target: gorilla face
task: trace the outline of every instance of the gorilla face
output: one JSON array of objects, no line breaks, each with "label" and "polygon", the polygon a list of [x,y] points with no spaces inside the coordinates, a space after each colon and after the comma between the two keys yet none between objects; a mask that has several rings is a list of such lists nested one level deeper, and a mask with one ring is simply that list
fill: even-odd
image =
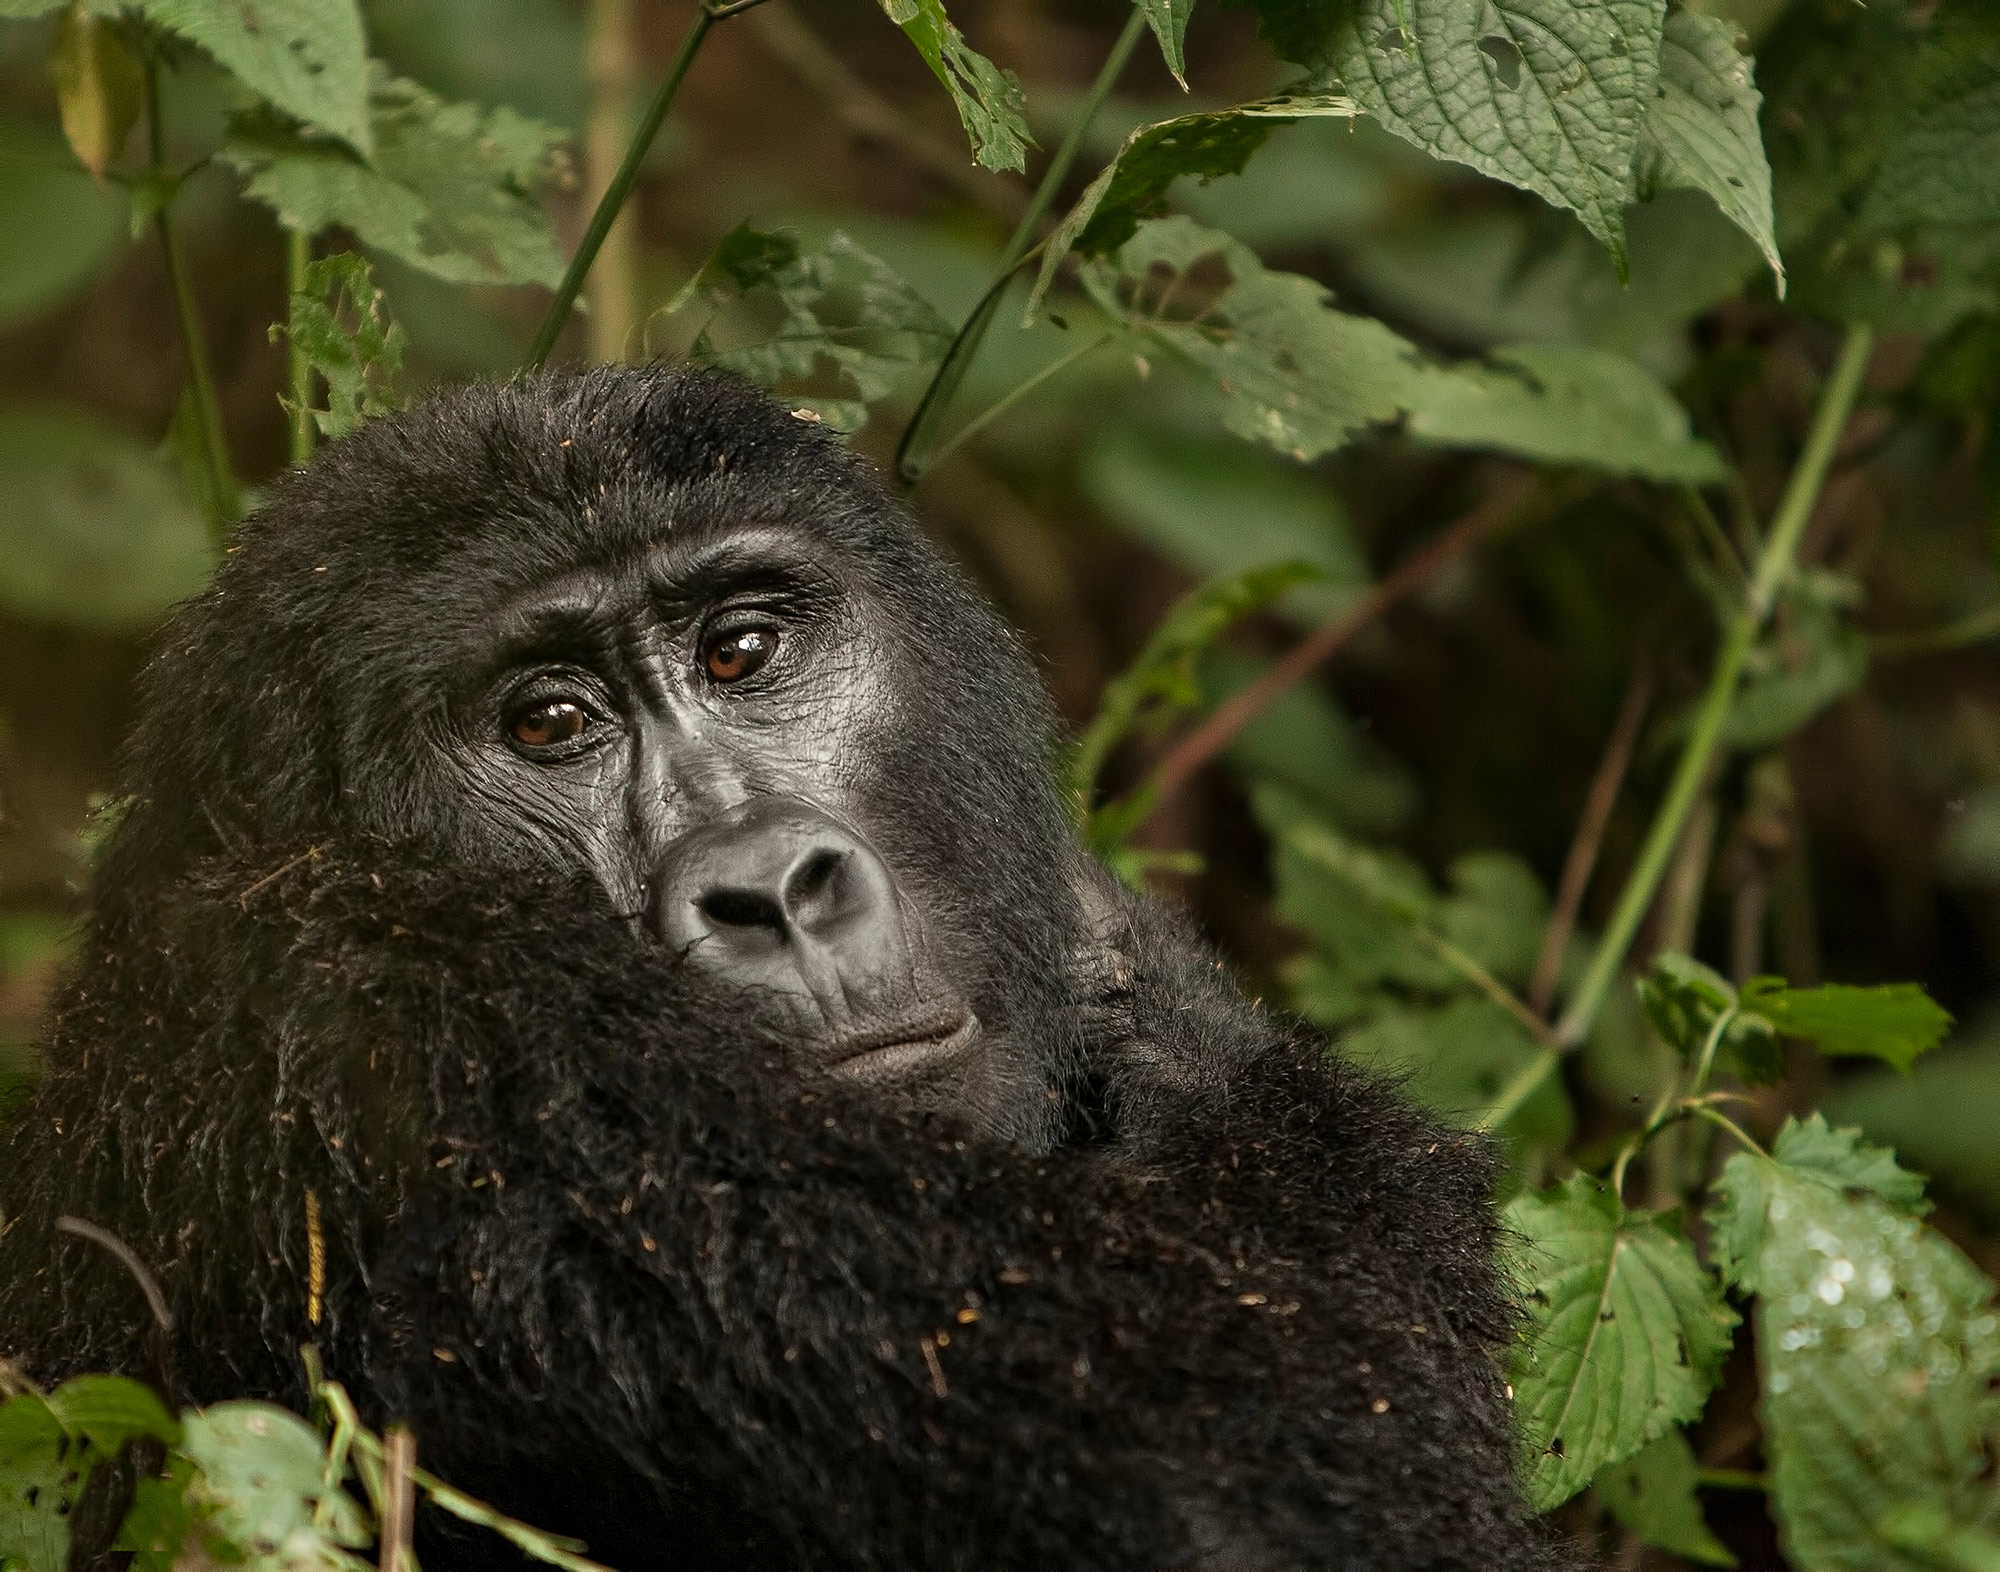
[{"label": "gorilla face", "polygon": [[[685,997],[661,1003],[670,1019],[736,1019],[793,1072],[925,1107],[948,1107],[1029,1146],[1047,1144],[1048,1088],[1064,1076],[1076,956],[1087,948],[1076,895],[1083,863],[1048,780],[1052,722],[1019,647],[856,460],[819,431],[737,384],[708,376],[604,376],[467,391],[461,420],[367,428],[282,485],[272,507],[245,526],[211,593],[182,612],[148,680],[229,723],[191,726],[186,702],[152,708],[135,744],[141,778],[172,785],[134,811],[216,826],[216,851],[299,849],[361,833],[507,880],[586,879],[628,920],[674,956]],[[118,891],[162,873],[134,866],[105,879]]]}]

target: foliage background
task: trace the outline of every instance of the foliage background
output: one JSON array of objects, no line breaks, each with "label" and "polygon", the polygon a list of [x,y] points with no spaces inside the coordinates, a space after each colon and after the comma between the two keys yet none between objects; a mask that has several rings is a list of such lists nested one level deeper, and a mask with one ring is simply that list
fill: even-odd
[{"label": "foliage background", "polygon": [[[1978,10],[1900,0],[1705,0],[1756,52],[1790,293],[1704,195],[1670,190],[1628,213],[1630,284],[1577,217],[1344,115],[1278,127],[1240,175],[1173,184],[1170,204],[1446,361],[1528,345],[1592,346],[1627,356],[1673,389],[1732,477],[1716,491],[1728,530],[1774,513],[1849,316],[1880,325],[1862,402],[1798,549],[1805,572],[1752,668],[1770,713],[1748,717],[1700,801],[1637,949],[1692,952],[1735,981],[1773,971],[1800,985],[1919,980],[1962,1024],[1910,1077],[1789,1047],[1788,1075],[1736,1116],[1760,1137],[1819,1107],[1931,1176],[1932,1222],[1990,1276],[2000,1269],[2000,685],[1993,395],[2000,382],[2000,151],[1991,127],[1962,128],[1962,182],[1881,179],[1859,200],[1854,177],[1940,85],[1909,42]],[[1495,494],[1528,497],[1475,549],[1454,554],[1144,820],[1127,863],[1197,910],[1257,993],[1301,1007],[1449,1107],[1477,1109],[1518,1062],[1493,1047],[1509,1030],[1423,958],[1353,959],[1395,938],[1342,888],[1271,842],[1298,803],[1376,853],[1399,853],[1450,896],[1439,922],[1508,983],[1523,989],[1594,773],[1635,686],[1647,700],[1578,924],[1598,932],[1639,850],[1712,658],[1717,555],[1668,486],[1591,472],[1589,425],[1571,431],[1586,461],[1535,465],[1424,439],[1419,416],[1302,462],[1226,435],[1188,371],[1127,340],[1081,356],[927,469],[912,495],[924,521],[1028,633],[1062,712],[1081,729],[1181,596],[1210,575],[1296,558],[1320,568],[1189,668],[1208,704]],[[199,478],[152,453],[186,418],[187,369],[159,245],[133,237],[127,193],[86,173],[60,131],[54,14],[0,28],[0,1075],[20,1068],[85,886],[93,804],[108,790],[149,626],[213,561]],[[975,168],[950,98],[872,0],[774,0],[706,41],[556,359],[712,351],[693,326],[727,291],[702,264],[740,223],[792,231],[809,251],[838,230],[912,284],[947,332],[976,306],[1031,188],[1025,175]],[[506,107],[561,134],[481,121],[471,143],[508,147],[555,229],[546,252],[503,216],[427,272],[377,245],[373,273],[402,329],[405,389],[516,367],[632,124],[696,12],[675,0],[369,0],[368,46],[395,73],[446,99]],[[196,168],[173,208],[214,366],[216,403],[236,473],[252,489],[288,462],[285,243],[270,207],[237,196],[287,130],[246,138],[227,74],[194,49],[174,58],[164,128],[175,166]],[[1297,75],[1272,52],[1304,4],[1195,8],[1186,33],[1187,95],[1149,39],[1121,73],[1053,210],[1060,215],[1136,126],[1266,96]],[[1526,1182],[1606,1167],[1651,1100],[1665,1053],[1622,986],[1603,1026],[1511,1130]],[[1131,13],[1119,0],[960,0],[951,13],[976,48],[1020,75],[1038,174]],[[1710,1529],[1745,1566],[1781,1564],[1762,1496],[1753,1356],[1739,1337],[1691,1441]],[[1074,288],[1020,329],[1021,281],[959,394],[960,422],[1097,332]],[[854,440],[888,465],[940,343],[932,321],[910,318],[911,355],[866,367],[872,412]],[[1630,1567],[1685,1564],[1631,1527],[1601,1484],[1566,1519]],[[1693,1146],[1634,1187],[1662,1207],[1693,1195],[1728,1153]],[[1112,797],[1145,779],[1173,732],[1115,737],[1100,783]],[[1551,451],[1574,412],[1545,420],[1529,450]]]}]

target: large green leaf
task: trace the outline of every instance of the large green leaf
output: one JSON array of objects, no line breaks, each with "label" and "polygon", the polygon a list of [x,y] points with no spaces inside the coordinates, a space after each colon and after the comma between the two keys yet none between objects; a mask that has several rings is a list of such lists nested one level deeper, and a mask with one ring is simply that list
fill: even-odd
[{"label": "large green leaf", "polygon": [[1656,189],[1682,187],[1703,191],[1760,249],[1784,293],[1784,270],[1776,241],[1770,171],[1758,122],[1762,99],[1755,85],[1752,62],[1738,51],[1730,23],[1693,11],[1680,9],[1667,16],[1661,47],[1660,95],[1645,118],[1635,165],[1636,194],[1648,198]]},{"label": "large green leaf", "polygon": [[221,1557],[226,1562],[247,1555],[274,1558],[279,1566],[353,1566],[353,1559],[341,1557],[339,1547],[367,1545],[372,1537],[364,1512],[344,1490],[326,1481],[327,1459],[320,1437],[303,1419],[271,1404],[235,1400],[185,1415],[181,1451],[200,1470],[194,1492],[212,1514],[208,1527],[239,1555]]},{"label": "large green leaf", "polygon": [[1740,993],[1741,1005],[1787,1034],[1807,1038],[1828,1055],[1874,1057],[1906,1072],[1920,1055],[1937,1046],[1954,1020],[1915,983],[1865,987],[1830,985],[1806,989],[1788,989],[1780,978],[1757,978],[1745,983]]},{"label": "large green leaf", "polygon": [[1358,102],[1397,135],[1431,152],[1535,192],[1553,204],[1576,212],[1625,270],[1625,245],[1622,215],[1642,123],[1656,98],[1665,0],[1358,0],[1332,13],[1339,18],[1324,43],[1322,58]]},{"label": "large green leaf", "polygon": [[204,588],[215,557],[207,527],[182,481],[142,442],[92,416],[51,405],[0,406],[0,493],[8,500],[0,512],[0,605],[27,619],[67,626],[132,630],[150,625],[175,602]]},{"label": "large green leaf", "polygon": [[1724,1167],[1710,1215],[1718,1263],[1736,1286],[1757,1295],[1755,1318],[1772,1505],[1791,1564],[1818,1572],[1918,1572],[1936,1563],[1901,1550],[1886,1526],[1911,1504],[1927,1504],[1955,1521],[1990,1527],[2000,1519],[2000,1500],[1984,1475],[2000,1435],[2000,1319],[1993,1305],[1995,1286],[1954,1246],[1882,1195],[1909,1195],[1910,1185],[1888,1181],[1878,1155],[1789,1123],[1768,1158],[1740,1152]]},{"label": "large green leaf", "polygon": [[80,1483],[76,1462],[68,1457],[69,1437],[42,1397],[30,1392],[0,1403],[0,1566],[25,1572],[67,1572],[70,1540],[67,1514]]},{"label": "large green leaf", "polygon": [[1989,61],[1966,72],[1933,98],[1917,107],[1915,118],[1888,142],[1869,197],[1863,221],[1886,228],[1912,223],[1928,225],[1974,225],[2000,222],[2000,64]]},{"label": "large green leaf", "polygon": [[1580,1173],[1555,1190],[1516,1197],[1504,1219],[1518,1239],[1516,1274],[1529,1291],[1529,1322],[1516,1353],[1513,1382],[1528,1458],[1525,1479],[1530,1504],[1545,1511],[1582,1489],[1604,1466],[1631,1455],[1671,1427],[1699,1416],[1726,1353],[1737,1318],[1723,1301],[1720,1286],[1664,1214],[1628,1212],[1608,1188]]},{"label": "large green leaf", "polygon": [[58,136],[41,129],[0,123],[0,263],[0,324],[11,324],[49,307],[85,283],[124,244],[129,206],[120,197],[97,186]]},{"label": "large green leaf", "polygon": [[366,244],[448,281],[475,283],[539,283],[553,287],[565,266],[546,214],[532,192],[556,174],[563,132],[504,107],[488,110],[469,103],[447,103],[413,82],[378,73],[371,98],[375,151],[367,161],[337,144],[297,129],[266,113],[237,122],[220,156],[246,177],[248,194],[272,207],[287,228],[311,234],[342,225]]},{"label": "large green leaf", "polygon": [[286,115],[338,137],[365,156],[372,147],[369,81],[363,25],[357,0],[135,0],[138,8],[149,20],[199,45],[268,104]]},{"label": "large green leaf", "polygon": [[942,0],[878,0],[885,14],[904,31],[950,94],[979,164],[992,170],[1024,170],[1026,150],[1032,139],[1027,126],[1024,100],[1019,79],[970,47],[947,15]]}]

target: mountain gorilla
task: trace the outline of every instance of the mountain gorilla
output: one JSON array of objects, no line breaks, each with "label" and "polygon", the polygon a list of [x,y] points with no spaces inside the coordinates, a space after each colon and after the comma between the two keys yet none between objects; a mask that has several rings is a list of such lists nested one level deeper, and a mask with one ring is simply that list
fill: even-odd
[{"label": "mountain gorilla", "polygon": [[[467,388],[368,426],[286,480],[160,641],[126,766],[130,807],[100,852],[94,912],[46,1048],[48,1074],[0,1153],[0,1347],[46,1381],[85,1369],[159,1370],[186,1402],[257,1393],[303,1405],[299,1345],[311,1341],[375,1423],[406,1418],[437,1472],[620,1566],[1533,1567],[1560,1560],[1521,1507],[1509,1401],[1494,1362],[1512,1318],[1494,1263],[1493,1156],[1242,1002],[1211,953],[1160,905],[1122,890],[1077,848],[1049,769],[1056,731],[1027,658],[858,461],[817,428],[728,379],[655,368]],[[65,1213],[111,1229],[154,1270],[174,1317],[164,1357],[133,1279],[102,1251],[52,1226]],[[428,1530],[428,1566],[492,1566],[498,1542]]]}]

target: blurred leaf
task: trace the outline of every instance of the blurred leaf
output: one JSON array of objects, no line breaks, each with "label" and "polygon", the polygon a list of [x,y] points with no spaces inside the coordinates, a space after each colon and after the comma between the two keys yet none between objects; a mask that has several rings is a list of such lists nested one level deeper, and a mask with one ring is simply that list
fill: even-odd
[{"label": "blurred leaf", "polygon": [[1505,1209],[1504,1223],[1515,1236],[1514,1271],[1528,1290],[1528,1324],[1517,1347],[1512,1378],[1528,1458],[1524,1484],[1531,1507],[1546,1511],[1582,1489],[1604,1466],[1630,1456],[1671,1427],[1698,1418],[1730,1347],[1736,1316],[1723,1301],[1721,1288],[1665,1213],[1628,1212],[1610,1191],[1588,1175],[1576,1174],[1556,1190],[1519,1196]]},{"label": "blurred leaf", "polygon": [[1537,957],[1549,914],[1548,897],[1537,874],[1516,854],[1494,850],[1468,852],[1455,859],[1448,872],[1451,891],[1442,904],[1439,925],[1445,938],[1490,973],[1503,981],[1525,984]]},{"label": "blurred leaf", "polygon": [[1177,83],[1186,91],[1184,44],[1187,23],[1195,0],[1137,0],[1158,42],[1164,60]]},{"label": "blurred leaf", "polygon": [[107,1375],[84,1375],[67,1381],[48,1397],[48,1407],[69,1434],[85,1437],[102,1455],[111,1456],[129,1440],[147,1436],[171,1445],[180,1439],[181,1430],[152,1389],[130,1378]]},{"label": "blurred leaf", "polygon": [[68,0],[0,0],[0,20],[25,20],[43,15],[65,4]]},{"label": "blurred leaf", "polygon": [[1205,180],[1238,174],[1274,128],[1312,117],[1351,119],[1357,111],[1352,100],[1337,94],[1304,92],[1283,94],[1224,110],[1192,114],[1146,125],[1132,132],[1115,156],[1090,183],[1044,244],[1038,273],[1023,319],[1031,324],[1065,257],[1073,251],[1084,258],[1116,250],[1133,236],[1140,220],[1164,211],[1167,188],[1184,176]]},{"label": "blurred leaf", "polygon": [[175,602],[204,588],[214,559],[206,524],[183,485],[141,442],[91,416],[51,405],[0,407],[0,490],[9,502],[0,512],[0,604],[30,620],[64,626],[127,630],[151,624]]},{"label": "blurred leaf", "polygon": [[1991,1530],[1954,1520],[1936,1502],[1921,1502],[1894,1507],[1877,1525],[1886,1542],[1952,1572],[2000,1572],[2000,1536]]},{"label": "blurred leaf", "polygon": [[1745,678],[1724,724],[1722,739],[1726,746],[1748,751],[1764,750],[1787,736],[1867,679],[1869,661],[1866,637],[1843,623],[1840,608],[1855,596],[1850,583],[1822,570],[1798,573],[1780,597],[1781,617],[1746,662]]},{"label": "blurred leaf", "polygon": [[1419,147],[1530,191],[1559,207],[1573,210],[1609,251],[1623,276],[1626,254],[1622,215],[1642,123],[1656,100],[1664,0],[1430,0],[1406,7],[1403,0],[1357,0],[1330,12],[1336,19],[1314,62],[1328,66],[1360,104],[1392,131]]},{"label": "blurred leaf", "polygon": [[1864,211],[1863,222],[1887,229],[1908,223],[1966,225],[2000,223],[2000,64],[1987,60],[1914,107],[1914,118],[1888,141]]},{"label": "blurred leaf", "polygon": [[451,282],[556,284],[565,266],[546,214],[532,192],[563,170],[558,154],[565,133],[509,109],[445,102],[415,83],[377,71],[370,99],[375,137],[375,155],[367,162],[337,144],[294,128],[264,111],[238,119],[220,156],[246,178],[246,193],[273,208],[285,228],[315,234],[344,225],[364,243]]},{"label": "blurred leaf", "polygon": [[[1343,1058],[1375,1068],[1399,1081],[1409,1096],[1453,1121],[1468,1124],[1493,1102],[1515,1074],[1534,1058],[1539,1047],[1512,1015],[1489,999],[1467,994],[1438,1007],[1385,1002],[1341,1034],[1336,1049]],[[1571,1136],[1575,1117],[1559,1079],[1550,1077],[1502,1128],[1505,1134],[1529,1146],[1561,1149]]]},{"label": "blurred leaf", "polygon": [[411,77],[447,98],[508,105],[526,115],[575,129],[584,123],[588,100],[584,76],[585,21],[578,10],[560,0],[364,0],[371,52],[391,65],[397,75]]},{"label": "blurred leaf", "polygon": [[1350,605],[1373,581],[1369,564],[1353,538],[1338,496],[1325,483],[1289,464],[1242,444],[1120,424],[1107,427],[1083,454],[1077,480],[1094,506],[1199,578],[1228,575],[1276,561],[1295,560],[1312,564],[1319,576],[1289,592],[1278,606],[1294,621],[1316,625]]},{"label": "blurred leaf", "polygon": [[1634,1532],[1644,1544],[1711,1566],[1734,1567],[1738,1561],[1706,1527],[1697,1493],[1698,1467],[1683,1430],[1672,1428],[1624,1461],[1606,1466],[1592,1482],[1596,1495],[1616,1520]]},{"label": "blurred leaf", "polygon": [[1773,273],[1781,297],[1786,281],[1775,235],[1770,172],[1758,119],[1762,100],[1754,82],[1752,62],[1737,51],[1732,25],[1720,19],[1681,9],[1668,14],[1661,43],[1659,97],[1645,116],[1635,167],[1636,192],[1643,200],[1661,188],[1682,187],[1706,192],[1722,212],[1758,245]]},{"label": "blurred leaf", "polygon": [[137,10],[150,21],[202,47],[264,101],[287,116],[337,136],[364,157],[371,153],[370,86],[362,21],[356,0],[134,0]]},{"label": "blurred leaf", "polygon": [[1181,179],[1170,194],[1177,206],[1204,224],[1225,231],[1261,253],[1273,248],[1348,247],[1360,242],[1409,197],[1403,164],[1419,156],[1366,121],[1321,118],[1275,124],[1267,142],[1238,175],[1225,180]]},{"label": "blurred leaf", "polygon": [[[212,1528],[230,1547],[250,1555],[284,1555],[286,1564],[346,1565],[336,1547],[368,1545],[372,1537],[365,1512],[342,1488],[325,1484],[326,1454],[317,1433],[299,1417],[269,1404],[236,1400],[184,1415],[184,1437],[178,1449],[200,1470],[193,1492],[210,1511]],[[325,1525],[315,1524],[315,1509],[325,1506]]]},{"label": "blurred leaf", "polygon": [[1456,445],[1492,448],[1526,457],[1666,481],[1712,482],[1723,477],[1727,468],[1710,444],[1691,436],[1687,413],[1653,377],[1624,357],[1580,346],[1525,345],[1493,352],[1491,368],[1465,364],[1422,379],[1411,393],[1410,432],[1421,438]]},{"label": "blurred leaf", "polygon": [[736,372],[845,433],[864,425],[869,404],[886,397],[909,371],[941,359],[953,329],[901,275],[837,230],[817,250],[802,253],[795,236],[741,225],[724,238],[700,271],[645,326],[646,349],[657,355],[670,328],[681,335],[688,359]]},{"label": "blurred leaf", "polygon": [[93,175],[101,178],[110,162],[119,154],[137,118],[143,91],[143,73],[116,24],[77,4],[63,15],[49,62],[64,133],[77,158]]},{"label": "blurred leaf", "polygon": [[1811,1040],[1826,1054],[1876,1057],[1906,1072],[1919,1056],[1938,1044],[1954,1020],[1915,983],[1865,987],[1830,985],[1803,990],[1787,988],[1781,978],[1759,977],[1745,983],[1740,994],[1742,1006],[1769,1021],[1781,1032]]},{"label": "blurred leaf", "polygon": [[991,170],[1024,170],[1026,146],[1033,143],[1026,124],[1025,104],[1019,79],[970,47],[945,12],[942,0],[878,0],[885,14],[906,33],[952,98],[978,163]]},{"label": "blurred leaf", "polygon": [[346,435],[363,421],[401,406],[399,383],[404,336],[401,328],[387,313],[381,290],[375,286],[367,261],[354,253],[342,253],[308,263],[303,289],[290,297],[288,324],[270,329],[272,340],[288,335],[327,384],[328,408],[310,411],[319,430],[330,439]]},{"label": "blurred leaf", "polygon": [[[1825,1171],[1826,1140],[1789,1123],[1768,1158],[1745,1152],[1731,1156],[1716,1187],[1710,1214],[1717,1262],[1736,1287],[1757,1294],[1755,1318],[1772,1507],[1793,1564],[1851,1572],[1918,1572],[1930,1563],[1896,1550],[1881,1529],[1900,1507],[1923,1502],[1965,1522],[1991,1519],[1993,1486],[1982,1478],[2000,1427],[2000,1317],[1992,1306],[1995,1287],[1957,1248],[1873,1191],[1852,1192],[1858,1173]],[[1794,1156],[1814,1158],[1814,1166],[1796,1166]]]},{"label": "blurred leaf", "polygon": [[70,1538],[67,1515],[81,1483],[76,1464],[67,1455],[71,1442],[42,1397],[27,1392],[0,1404],[0,1564],[12,1568],[17,1561],[26,1572],[67,1572]]},{"label": "blurred leaf", "polygon": [[[132,1504],[120,1526],[115,1549],[135,1552],[132,1563],[134,1572],[178,1572],[182,1569],[214,1565],[204,1557],[182,1557],[195,1527],[207,1513],[203,1504],[190,1499],[196,1475],[195,1467],[185,1456],[170,1453],[163,1474],[142,1477],[135,1483]],[[264,1572],[263,1568],[253,1566],[249,1572]]]},{"label": "blurred leaf", "polygon": [[0,325],[15,323],[55,303],[85,283],[120,248],[125,236],[126,201],[113,191],[102,190],[78,164],[61,139],[43,130],[0,123],[0,210],[7,218],[0,226]]},{"label": "blurred leaf", "polygon": [[1870,1137],[1890,1144],[1904,1157],[1988,1217],[2000,1216],[2000,1142],[1993,1137],[2000,1124],[2000,1038],[1989,1031],[1925,1057],[1912,1074],[1878,1072],[1838,1084],[1828,1095],[1824,1110],[1835,1122],[1860,1125]]},{"label": "blurred leaf", "polygon": [[1690,1064],[1698,1060],[1720,1023],[1718,1050],[1746,1083],[1753,1085],[1775,1084],[1783,1075],[1783,1062],[1773,1024],[1762,1016],[1739,1009],[1737,992],[1721,975],[1694,958],[1664,950],[1654,956],[1636,988],[1643,1015],[1659,1038]]}]

